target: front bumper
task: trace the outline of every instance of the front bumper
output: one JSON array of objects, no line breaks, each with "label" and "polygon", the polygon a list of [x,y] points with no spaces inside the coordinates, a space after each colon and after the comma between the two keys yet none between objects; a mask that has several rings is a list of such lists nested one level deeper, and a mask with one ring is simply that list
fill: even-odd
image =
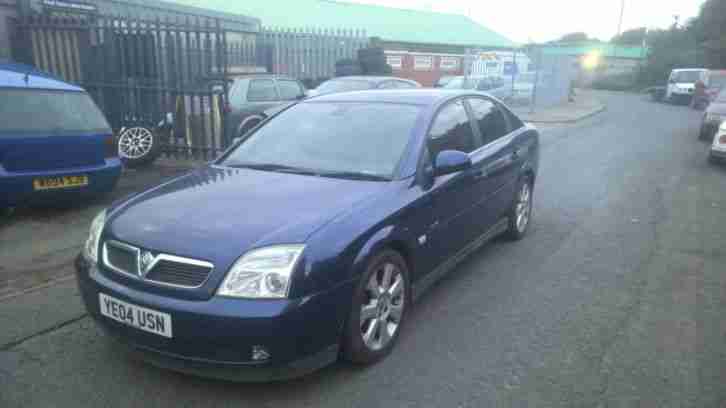
[{"label": "front bumper", "polygon": [[[46,171],[9,172],[0,167],[0,189],[3,193],[0,197],[0,207],[8,206],[9,207],[26,204],[33,204],[67,202],[77,201],[81,197],[87,197],[109,192],[113,190],[121,175],[122,165],[119,159],[106,159],[103,165]],[[33,187],[33,180],[37,178],[71,176],[85,174],[88,178],[88,185],[77,187],[49,190],[35,191]]]},{"label": "front bumper", "polygon": [[[176,299],[132,289],[104,276],[105,272],[87,263],[81,255],[75,260],[78,285],[87,310],[105,332],[125,346],[132,355],[157,366],[194,375],[228,380],[258,382],[281,380],[301,376],[334,362],[338,356],[338,345],[343,322],[349,311],[344,305],[349,304],[353,289],[353,282],[345,283],[328,292],[296,300],[250,300],[213,297],[206,301]],[[100,315],[99,292],[129,303],[170,314],[172,320],[173,338],[167,338],[125,325]],[[269,352],[270,358],[263,361],[253,361],[252,346],[262,346]]]}]

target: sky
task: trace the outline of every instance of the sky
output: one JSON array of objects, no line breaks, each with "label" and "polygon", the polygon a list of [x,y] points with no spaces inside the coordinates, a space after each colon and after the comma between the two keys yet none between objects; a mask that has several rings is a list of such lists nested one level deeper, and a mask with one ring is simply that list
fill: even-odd
[{"label": "sky", "polygon": [[[454,13],[467,15],[484,26],[497,32],[512,40],[523,43],[530,41],[542,42],[556,39],[567,33],[582,31],[593,37],[603,40],[608,40],[616,34],[621,8],[621,0],[482,0],[345,0],[353,2]],[[649,28],[666,28],[674,22],[674,15],[679,15],[682,22],[697,15],[704,0],[625,0],[622,30],[645,26]]]}]

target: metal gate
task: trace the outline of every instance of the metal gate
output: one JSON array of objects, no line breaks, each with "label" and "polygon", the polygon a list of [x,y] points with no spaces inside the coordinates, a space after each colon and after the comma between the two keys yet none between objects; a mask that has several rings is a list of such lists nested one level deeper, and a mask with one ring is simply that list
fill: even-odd
[{"label": "metal gate", "polygon": [[163,121],[174,123],[164,150],[171,156],[209,159],[225,148],[230,141],[223,135],[224,101],[229,83],[228,68],[231,59],[238,66],[257,66],[255,51],[256,33],[227,32],[221,28],[219,20],[207,19],[176,21],[156,19],[152,21],[114,16],[98,16],[83,18],[32,16],[17,20],[14,53],[16,60],[30,64],[83,87],[89,92],[102,110],[115,130],[125,126],[141,125],[153,127]]}]

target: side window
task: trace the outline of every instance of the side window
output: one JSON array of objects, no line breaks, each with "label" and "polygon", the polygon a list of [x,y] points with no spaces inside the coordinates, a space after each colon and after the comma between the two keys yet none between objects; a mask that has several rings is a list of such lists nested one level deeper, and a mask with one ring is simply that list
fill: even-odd
[{"label": "side window", "polygon": [[428,138],[428,145],[432,157],[436,157],[439,152],[446,150],[458,150],[468,153],[479,147],[475,139],[471,124],[462,100],[458,100],[445,106],[444,108],[440,110],[433,122]]},{"label": "side window", "polygon": [[484,144],[490,143],[504,136],[509,132],[507,122],[500,109],[498,109],[492,101],[480,98],[472,98],[468,100],[472,110],[474,119],[477,121],[479,129],[483,139]]},{"label": "side window", "polygon": [[253,102],[274,101],[279,100],[274,81],[270,79],[256,79],[250,81],[247,96],[247,101]]},{"label": "side window", "polygon": [[524,126],[524,123],[515,115],[512,112],[505,108],[503,108],[499,109],[503,112],[506,117],[507,121],[509,125],[509,133],[510,133]]},{"label": "side window", "polygon": [[277,80],[281,100],[294,100],[299,98],[304,95],[304,92],[300,85],[297,81],[289,80]]},{"label": "side window", "polygon": [[378,85],[377,89],[393,89],[397,88],[396,83],[396,81],[386,81]]},{"label": "side window", "polygon": [[244,91],[243,87],[245,83],[242,81],[236,81],[231,88],[229,92],[229,102],[231,106],[239,108],[244,104]]}]

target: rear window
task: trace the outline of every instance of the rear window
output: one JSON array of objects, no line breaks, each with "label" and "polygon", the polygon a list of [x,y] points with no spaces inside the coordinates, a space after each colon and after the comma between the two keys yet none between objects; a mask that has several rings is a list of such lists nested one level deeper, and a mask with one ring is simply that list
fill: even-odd
[{"label": "rear window", "polygon": [[40,133],[47,134],[92,133],[110,133],[110,127],[105,118],[88,94],[81,92],[49,91],[30,89],[0,89],[0,135],[4,133]]}]

